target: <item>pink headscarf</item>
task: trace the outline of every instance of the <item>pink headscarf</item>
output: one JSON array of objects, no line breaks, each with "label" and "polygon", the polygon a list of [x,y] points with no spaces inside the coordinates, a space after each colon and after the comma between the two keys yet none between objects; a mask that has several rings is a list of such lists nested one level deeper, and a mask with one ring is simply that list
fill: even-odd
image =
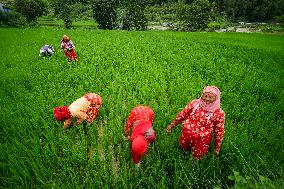
[{"label": "pink headscarf", "polygon": [[210,112],[214,112],[218,109],[220,108],[220,96],[221,92],[220,91],[217,87],[213,86],[208,86],[203,89],[203,93],[207,92],[214,93],[212,94],[216,95],[216,99],[213,103],[207,104],[201,99],[201,97],[199,98],[200,106],[206,111]]}]

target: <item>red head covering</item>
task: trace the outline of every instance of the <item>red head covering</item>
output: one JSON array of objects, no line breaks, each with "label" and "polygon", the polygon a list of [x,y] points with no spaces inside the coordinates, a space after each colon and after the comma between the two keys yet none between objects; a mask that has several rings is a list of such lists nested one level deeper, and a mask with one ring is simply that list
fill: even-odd
[{"label": "red head covering", "polygon": [[132,157],[135,164],[139,163],[140,161],[140,157],[144,156],[146,153],[148,147],[148,143],[144,136],[140,135],[139,135],[133,140],[132,141],[131,149],[132,153]]},{"label": "red head covering", "polygon": [[221,94],[219,89],[217,87],[213,86],[208,86],[204,88],[203,93],[209,92],[214,94],[216,96],[216,100],[212,103],[208,104],[205,103],[201,98],[199,99],[200,105],[204,110],[210,112],[214,112],[218,109],[220,108],[220,94]]},{"label": "red head covering", "polygon": [[54,118],[58,121],[64,121],[70,118],[71,117],[70,112],[68,108],[68,106],[62,106],[54,108]]}]

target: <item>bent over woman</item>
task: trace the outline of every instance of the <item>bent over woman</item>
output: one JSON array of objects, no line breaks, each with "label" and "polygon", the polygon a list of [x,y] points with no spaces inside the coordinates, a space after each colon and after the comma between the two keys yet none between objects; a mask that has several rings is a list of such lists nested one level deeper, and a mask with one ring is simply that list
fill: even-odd
[{"label": "bent over woman", "polygon": [[154,117],[154,113],[152,109],[146,106],[137,106],[131,110],[130,114],[127,120],[125,127],[125,137],[129,139],[130,132],[132,128],[132,133],[130,137],[130,141],[132,142],[131,146],[132,158],[135,165],[138,166],[140,165],[140,159],[146,154],[148,146],[148,142],[152,142],[155,140],[156,136],[155,132],[153,129],[152,125]]},{"label": "bent over woman", "polygon": [[100,96],[94,93],[88,93],[83,96],[75,101],[69,106],[64,106],[56,107],[54,110],[54,118],[58,121],[63,121],[64,123],[64,129],[66,129],[70,127],[72,123],[72,121],[76,121],[72,125],[76,126],[81,123],[81,122],[86,121],[89,123],[93,122],[93,121],[97,116],[100,110],[100,108],[102,104],[102,100]]}]

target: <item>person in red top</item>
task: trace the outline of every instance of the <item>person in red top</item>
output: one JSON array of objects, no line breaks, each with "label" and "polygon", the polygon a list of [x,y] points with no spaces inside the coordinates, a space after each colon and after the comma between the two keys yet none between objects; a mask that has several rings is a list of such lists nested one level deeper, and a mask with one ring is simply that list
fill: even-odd
[{"label": "person in red top", "polygon": [[72,125],[76,126],[85,120],[89,123],[93,122],[94,118],[95,119],[99,112],[102,104],[102,100],[100,96],[94,93],[88,93],[83,96],[75,101],[69,106],[64,106],[56,107],[54,110],[54,118],[58,121],[64,121],[64,129],[66,129],[70,127],[73,120],[74,119],[76,119],[76,122]]},{"label": "person in red top", "polygon": [[[152,142],[155,140],[156,136],[155,132],[153,129],[152,125],[154,117],[154,113],[152,109],[146,106],[137,106],[131,110],[129,117],[127,119],[125,126],[125,135],[126,139],[130,139],[131,143],[132,142],[131,146],[132,158],[135,165],[139,167],[140,163],[140,158],[144,156],[146,153],[148,146],[148,142]],[[132,133],[130,137],[130,132],[132,128]]]},{"label": "person in red top", "polygon": [[178,114],[172,123],[167,127],[166,131],[169,133],[173,127],[177,126],[178,124],[182,123],[182,133],[179,140],[180,147],[185,151],[192,149],[192,152],[195,159],[199,160],[207,154],[212,138],[212,133],[214,133],[215,143],[214,153],[216,156],[220,153],[221,145],[224,135],[224,127],[225,115],[224,111],[220,107],[220,92],[218,88],[214,86],[208,86],[204,88],[202,96],[198,99],[192,101],[181,111]]},{"label": "person in red top", "polygon": [[71,60],[75,61],[79,60],[77,59],[77,55],[75,51],[75,47],[74,43],[70,40],[69,36],[65,35],[64,35],[61,41],[61,47],[64,51],[64,53],[67,59],[73,61]]}]

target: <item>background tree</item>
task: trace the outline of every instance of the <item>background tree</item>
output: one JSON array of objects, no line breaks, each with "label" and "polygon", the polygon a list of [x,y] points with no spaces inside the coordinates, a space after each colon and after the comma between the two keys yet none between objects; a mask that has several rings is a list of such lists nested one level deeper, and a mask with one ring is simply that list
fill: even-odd
[{"label": "background tree", "polygon": [[64,21],[64,25],[67,29],[71,28],[72,24],[72,22],[74,15],[73,11],[72,6],[73,5],[78,1],[74,0],[50,0],[51,6],[54,8],[54,12],[55,16],[63,20]]},{"label": "background tree", "polygon": [[17,12],[18,12],[25,16],[28,22],[32,22],[37,20],[37,17],[42,16],[47,10],[47,2],[44,0],[15,0],[14,2],[14,6]]},{"label": "background tree", "polygon": [[190,4],[179,4],[179,8],[177,10],[177,17],[179,21],[178,29],[185,31],[197,31],[205,29],[210,21],[211,21],[215,11],[215,4],[211,3],[207,0],[196,0]]},{"label": "background tree", "polygon": [[100,29],[112,29],[116,27],[116,10],[118,3],[117,1],[113,0],[93,0],[92,6],[93,10],[93,16],[96,20]]},{"label": "background tree", "polygon": [[234,21],[238,20],[241,21],[248,21],[252,22],[259,21],[267,21],[274,18],[276,16],[280,16],[284,14],[284,0],[272,0],[274,1],[268,0],[223,0],[222,2],[224,10],[227,14],[229,18],[230,18]]},{"label": "background tree", "polygon": [[132,30],[130,29],[139,30],[143,30],[147,29],[147,22],[148,22],[145,14],[145,10],[147,5],[147,1],[145,0],[130,0],[126,2],[128,3],[123,4],[125,5],[124,13],[122,19],[123,26],[125,29]]}]

